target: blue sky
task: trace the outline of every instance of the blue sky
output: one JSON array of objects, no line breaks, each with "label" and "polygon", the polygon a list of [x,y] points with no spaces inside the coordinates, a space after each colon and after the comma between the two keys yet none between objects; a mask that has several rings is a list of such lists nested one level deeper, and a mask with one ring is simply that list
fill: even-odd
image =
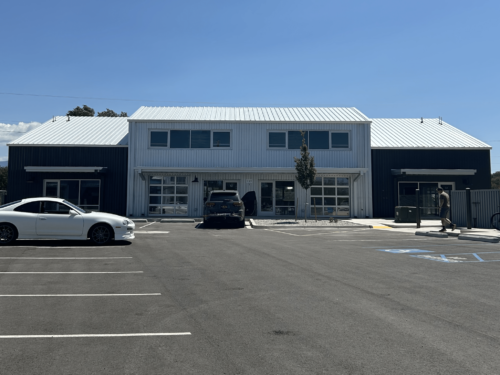
[{"label": "blue sky", "polygon": [[[26,131],[56,115],[64,115],[69,109],[86,104],[98,111],[110,109],[132,113],[142,105],[285,106],[354,106],[370,117],[438,117],[493,146],[492,171],[500,171],[500,133],[499,88],[500,32],[498,28],[499,1],[310,1],[279,0],[257,1],[80,1],[11,1],[2,3],[0,15],[0,134],[0,159],[7,156],[5,142],[22,134],[6,131]],[[4,93],[34,94],[48,96],[8,95]],[[127,99],[117,100],[81,99],[92,98]]]}]

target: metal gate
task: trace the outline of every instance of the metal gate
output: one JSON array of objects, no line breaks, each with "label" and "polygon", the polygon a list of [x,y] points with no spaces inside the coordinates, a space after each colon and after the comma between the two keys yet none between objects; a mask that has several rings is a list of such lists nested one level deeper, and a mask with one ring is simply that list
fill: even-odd
[{"label": "metal gate", "polygon": [[[500,190],[494,189],[488,190],[471,190],[472,227],[479,228],[490,228],[490,218],[495,213],[500,212]],[[466,190],[455,190],[451,192],[451,205],[452,221],[462,227],[467,225]]]}]

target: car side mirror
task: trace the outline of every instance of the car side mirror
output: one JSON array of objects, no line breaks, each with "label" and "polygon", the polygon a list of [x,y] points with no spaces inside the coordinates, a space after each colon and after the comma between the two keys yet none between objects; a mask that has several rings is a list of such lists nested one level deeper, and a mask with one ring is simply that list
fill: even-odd
[{"label": "car side mirror", "polygon": [[69,211],[70,216],[71,215],[78,215],[78,214],[75,210],[71,209]]}]

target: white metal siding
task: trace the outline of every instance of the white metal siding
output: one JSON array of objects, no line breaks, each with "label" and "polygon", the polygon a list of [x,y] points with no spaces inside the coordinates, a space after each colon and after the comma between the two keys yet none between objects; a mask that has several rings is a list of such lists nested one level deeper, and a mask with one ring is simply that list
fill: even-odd
[{"label": "white metal siding", "polygon": [[[371,168],[366,159],[369,149],[367,145],[366,132],[367,124],[274,124],[270,123],[248,124],[212,123],[139,123],[131,123],[131,140],[135,153],[133,162],[135,166],[159,167],[190,167],[211,168],[218,167],[222,168],[237,167],[295,167],[293,157],[300,157],[300,150],[276,149],[267,149],[267,130],[343,130],[350,131],[352,146],[351,150],[342,151],[332,150],[309,150],[315,159],[316,167],[361,168]],[[161,149],[149,148],[149,129],[204,130],[232,130],[232,142],[231,149]]]},{"label": "white metal siding", "polygon": [[[241,196],[250,191],[255,191],[259,197],[260,191],[260,182],[267,181],[294,181],[296,189],[296,199],[299,198],[297,210],[299,218],[304,216],[304,204],[309,201],[310,195],[310,190],[306,192],[295,179],[295,174],[270,174],[216,173],[181,173],[175,174],[173,173],[169,175],[187,176],[188,184],[188,216],[201,216],[203,209],[203,181],[208,180],[221,180],[234,182],[238,182],[238,190]],[[334,176],[350,177],[350,199],[351,215],[359,217],[371,216],[371,202],[368,202],[366,195],[367,175],[361,176],[354,182],[356,175],[338,174]],[[133,195],[129,197],[130,202],[128,215],[137,216],[148,216],[149,195],[147,190],[148,186],[148,182],[141,179],[137,172],[135,172],[132,185]],[[192,182],[196,176],[199,182]]]}]

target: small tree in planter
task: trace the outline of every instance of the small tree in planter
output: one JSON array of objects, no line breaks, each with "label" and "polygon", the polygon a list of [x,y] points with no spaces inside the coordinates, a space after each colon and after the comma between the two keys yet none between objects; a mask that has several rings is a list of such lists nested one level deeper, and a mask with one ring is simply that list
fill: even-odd
[{"label": "small tree in planter", "polygon": [[301,158],[293,157],[296,164],[295,168],[297,172],[296,179],[298,181],[302,188],[306,190],[305,215],[305,222],[307,222],[307,192],[309,188],[313,185],[317,172],[315,167],[314,158],[313,156],[310,156],[305,140],[305,133],[301,130],[302,140],[302,145],[300,149]]}]

